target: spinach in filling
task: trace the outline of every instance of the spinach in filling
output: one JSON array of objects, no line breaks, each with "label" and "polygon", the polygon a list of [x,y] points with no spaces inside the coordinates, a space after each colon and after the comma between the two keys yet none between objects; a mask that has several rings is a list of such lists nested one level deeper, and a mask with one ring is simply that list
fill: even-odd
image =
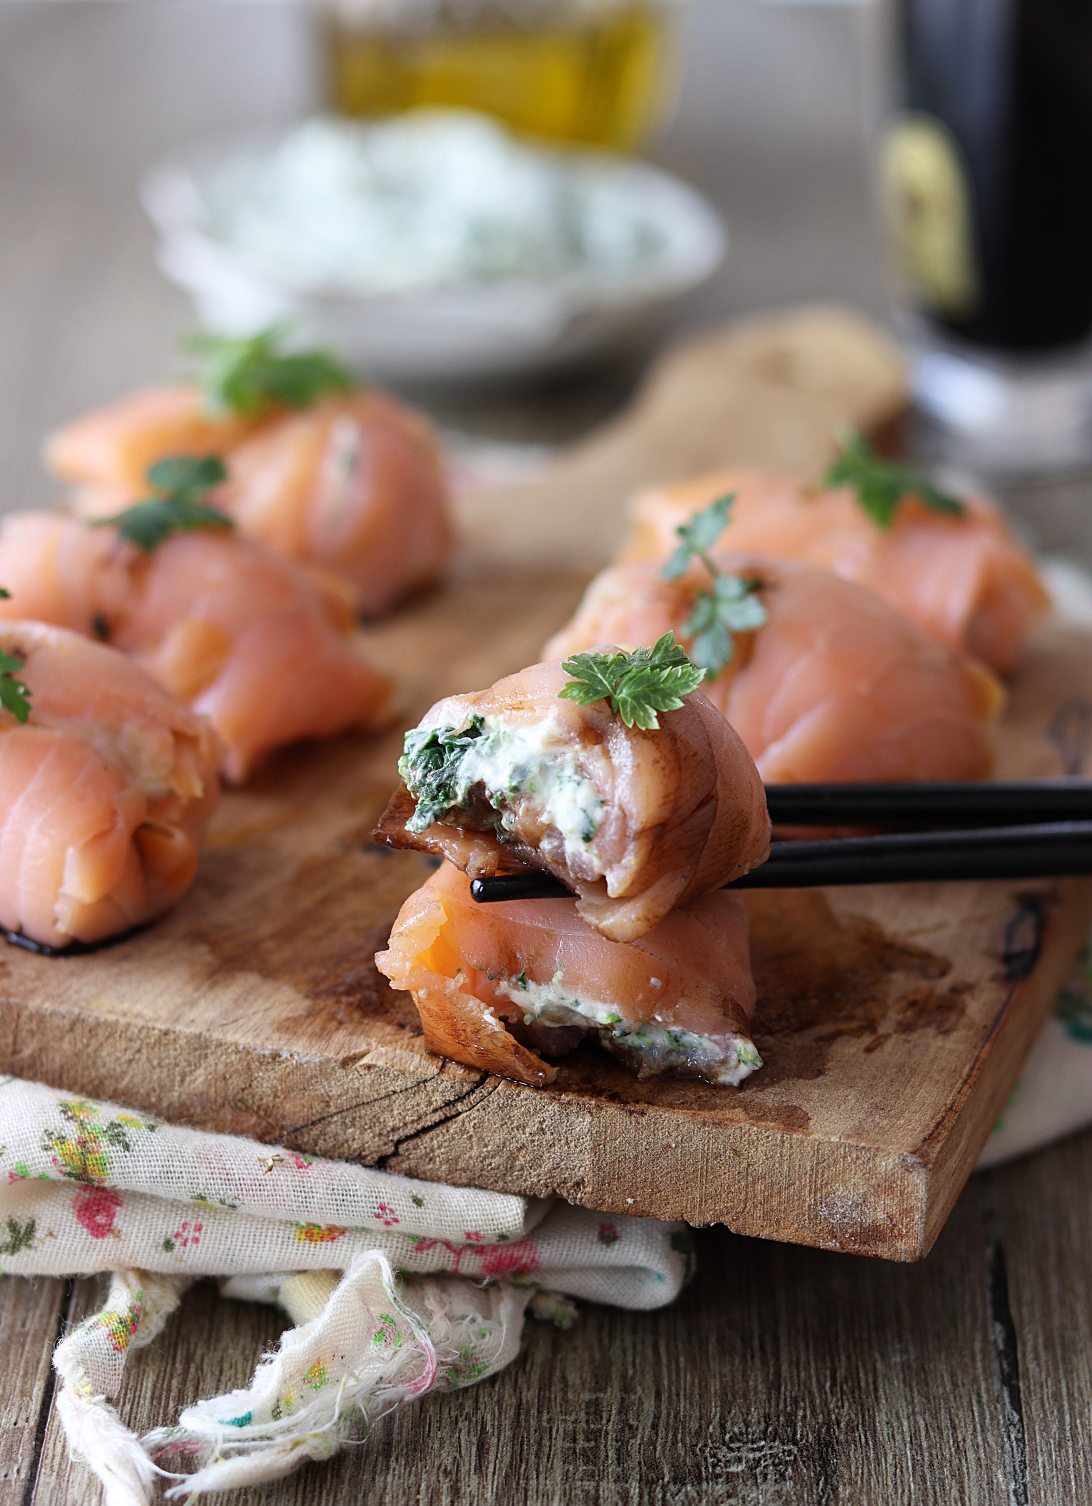
[{"label": "spinach in filling", "polygon": [[399,774],[416,799],[416,809],[405,825],[413,833],[422,833],[458,802],[459,774],[465,755],[484,731],[484,720],[475,715],[465,729],[457,732],[450,728],[414,729],[406,733],[403,754],[398,763]]}]

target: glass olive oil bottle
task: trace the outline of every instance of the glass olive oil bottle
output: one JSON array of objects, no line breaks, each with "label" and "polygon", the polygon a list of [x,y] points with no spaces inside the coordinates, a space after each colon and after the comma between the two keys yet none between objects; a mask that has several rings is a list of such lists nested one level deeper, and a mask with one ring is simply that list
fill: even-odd
[{"label": "glass olive oil bottle", "polygon": [[375,117],[424,106],[470,108],[488,112],[518,131],[549,139],[574,141],[617,150],[633,150],[657,121],[666,91],[669,39],[662,0],[334,0],[326,19],[330,85],[333,105],[348,115]]}]

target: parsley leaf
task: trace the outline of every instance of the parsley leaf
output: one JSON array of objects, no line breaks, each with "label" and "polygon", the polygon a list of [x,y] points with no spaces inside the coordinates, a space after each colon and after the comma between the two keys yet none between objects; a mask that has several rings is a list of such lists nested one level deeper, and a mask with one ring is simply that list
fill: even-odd
[{"label": "parsley leaf", "polygon": [[[28,720],[30,712],[30,690],[24,682],[15,678],[15,672],[21,669],[25,661],[20,657],[0,652],[0,707],[13,713],[20,723],[25,724]],[[10,596],[5,590],[4,595]]]},{"label": "parsley leaf", "polygon": [[232,529],[235,523],[226,513],[203,502],[207,493],[227,478],[226,468],[219,456],[171,456],[158,461],[147,472],[153,495],[116,515],[93,522],[92,527],[110,526],[117,528],[119,537],[148,553],[152,552],[173,533],[205,528]]},{"label": "parsley leaf", "polygon": [[457,777],[466,752],[484,731],[484,720],[475,715],[466,728],[458,731],[445,727],[428,729],[414,728],[405,734],[403,754],[398,763],[398,773],[416,800],[415,811],[405,824],[408,831],[420,833],[442,817],[456,802]]},{"label": "parsley leaf", "polygon": [[924,476],[909,467],[881,458],[857,431],[849,430],[842,436],[839,453],[823,475],[822,484],[829,487],[849,484],[855,491],[859,505],[880,528],[892,527],[899,505],[913,496],[935,512],[955,517],[963,516],[965,509],[963,503],[937,487]]},{"label": "parsley leaf", "polygon": [[734,633],[753,630],[764,625],[768,619],[763,604],[756,594],[762,583],[723,573],[708,555],[728,522],[735,494],[731,493],[719,498],[675,531],[681,542],[660,572],[665,581],[676,580],[685,574],[693,557],[700,558],[712,578],[712,590],[698,592],[691,615],[683,625],[692,661],[704,670],[707,679],[713,680],[734,656]]},{"label": "parsley leaf", "polygon": [[563,670],[572,677],[559,693],[559,697],[584,705],[607,699],[613,713],[620,715],[626,726],[655,730],[659,725],[657,713],[678,709],[683,703],[683,698],[701,685],[705,677],[703,671],[694,666],[672,633],[668,631],[651,647],[642,647],[629,654],[618,652],[612,654],[580,653],[563,662]]},{"label": "parsley leaf", "polygon": [[701,558],[712,571],[706,556],[727,525],[736,494],[730,493],[718,498],[704,510],[696,514],[685,524],[675,530],[681,542],[661,571],[662,579],[669,581],[677,579],[686,573],[693,555]]},{"label": "parsley leaf", "polygon": [[333,354],[319,349],[285,354],[279,348],[288,330],[278,324],[249,337],[237,338],[212,335],[196,335],[189,343],[191,348],[205,357],[200,378],[207,403],[214,413],[234,412],[250,417],[259,416],[276,405],[296,409],[308,408],[323,396],[350,391],[356,385],[350,372]]},{"label": "parsley leaf", "polygon": [[734,633],[755,630],[768,621],[764,605],[755,593],[761,585],[761,581],[715,572],[712,591],[698,593],[693,611],[683,626],[683,630],[690,640],[689,651],[693,662],[705,670],[708,678],[713,679],[731,660],[734,654]]}]

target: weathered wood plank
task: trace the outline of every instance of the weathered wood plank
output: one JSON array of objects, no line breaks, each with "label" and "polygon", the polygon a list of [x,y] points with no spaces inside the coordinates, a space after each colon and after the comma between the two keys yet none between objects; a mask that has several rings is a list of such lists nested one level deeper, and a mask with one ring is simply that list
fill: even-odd
[{"label": "weathered wood plank", "polygon": [[[66,1440],[59,1415],[53,1406],[39,1441],[39,1453],[33,1490],[28,1493],[21,1506],[42,1506],[49,1502],[86,1502],[88,1506],[100,1506],[102,1492],[93,1475],[82,1462],[70,1459]],[[67,1330],[97,1310],[107,1294],[107,1277],[78,1278],[72,1283],[63,1326]],[[131,1378],[126,1377],[126,1389],[139,1380],[135,1367]],[[226,1368],[230,1362],[227,1352],[219,1355],[219,1362]]]},{"label": "weathered wood plank", "polygon": [[0,1506],[20,1506],[33,1475],[52,1396],[53,1380],[50,1360],[67,1304],[67,1284],[64,1280],[0,1277],[0,1502]]},{"label": "weathered wood plank", "polygon": [[[968,1186],[927,1262],[907,1267],[749,1240],[718,1229],[698,1233],[698,1278],[673,1307],[646,1315],[588,1307],[567,1335],[530,1322],[524,1351],[507,1371],[476,1388],[404,1407],[377,1425],[369,1441],[325,1467],[311,1466],[279,1485],[241,1494],[238,1506],[299,1506],[317,1499],[340,1506],[366,1499],[379,1506],[682,1506],[765,1506],[785,1502],[943,1506],[1050,1506],[1087,1497],[1053,1488],[1064,1480],[1084,1481],[1083,1428],[1054,1427],[1054,1474],[1039,1479],[1032,1449],[1032,1485],[1028,1490],[997,1385],[996,1312],[990,1309],[987,1185],[977,1178]],[[220,1300],[209,1283],[193,1290],[159,1341],[135,1357],[120,1399],[121,1414],[137,1430],[166,1422],[189,1400],[241,1384],[261,1350],[275,1340],[283,1321],[274,1310]],[[1023,1366],[1024,1415],[1046,1417],[1067,1361],[1062,1330],[1071,1309],[1088,1300],[1092,1283],[1086,1269],[1069,1296],[1036,1271],[1036,1331],[1047,1336],[1042,1378]],[[69,1464],[55,1417],[46,1433],[34,1505],[88,1497],[83,1466]],[[72,1319],[90,1312],[100,1289],[96,1282],[79,1282]],[[1009,1251],[1010,1283],[1015,1294],[1025,1281],[1024,1255]],[[1083,1163],[1092,1165],[1092,1136]]]},{"label": "weathered wood plank", "polygon": [[1046,1502],[1092,1501],[1092,1447],[1088,1446],[1092,1388],[1092,1135],[1084,1134],[997,1172],[992,1190],[998,1236],[1005,1252],[1008,1294],[1017,1338],[1022,1419],[1025,1428],[1030,1500]]},{"label": "weathered wood plank", "polygon": [[[129,1363],[118,1406],[125,1423],[139,1432],[174,1418],[184,1405],[200,1396],[246,1384],[262,1349],[275,1342],[286,1323],[279,1311],[256,1304],[220,1301],[213,1283],[204,1283],[186,1296],[184,1312],[175,1315],[158,1340]],[[102,1493],[84,1463],[71,1460],[59,1416],[53,1409],[44,1433],[35,1490],[24,1506],[49,1506],[62,1502],[99,1503]],[[75,1282],[68,1323],[76,1324],[98,1308],[106,1293],[105,1278],[84,1278]],[[253,1500],[273,1501],[261,1492],[253,1492]]]}]

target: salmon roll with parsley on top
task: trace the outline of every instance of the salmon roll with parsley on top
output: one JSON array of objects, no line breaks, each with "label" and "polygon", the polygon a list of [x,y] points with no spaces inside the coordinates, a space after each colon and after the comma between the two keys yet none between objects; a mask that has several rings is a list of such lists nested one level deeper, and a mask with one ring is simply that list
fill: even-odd
[{"label": "salmon roll with parsley on top", "polygon": [[993,763],[992,723],[1004,697],[999,683],[982,665],[938,646],[873,593],[830,572],[789,561],[721,553],[716,546],[728,499],[723,497],[685,526],[674,556],[664,567],[649,563],[609,567],[593,580],[572,621],[544,646],[550,656],[572,655],[606,638],[621,643],[651,643],[664,632],[674,632],[706,674],[705,692],[738,732],[767,783],[785,783],[970,779],[987,776]]},{"label": "salmon roll with parsley on top", "polygon": [[677,547],[679,529],[720,496],[734,497],[719,548],[737,553],[796,560],[826,569],[872,590],[928,636],[952,650],[974,656],[1001,674],[1013,671],[1028,633],[1050,604],[1032,561],[1017,543],[999,512],[981,496],[952,497],[905,467],[879,459],[857,438],[850,441],[818,486],[793,473],[729,469],[640,493],[630,504],[631,530],[618,562],[665,561]]},{"label": "salmon roll with parsley on top", "polygon": [[36,622],[0,622],[0,926],[51,947],[98,942],[151,920],[170,908],[189,888],[219,791],[216,738],[206,721],[188,711],[122,654],[68,631]]},{"label": "salmon roll with parsley on top", "polygon": [[374,388],[359,388],[350,373],[325,351],[282,352],[277,330],[240,340],[203,337],[206,360],[202,383],[147,389],[86,417],[53,435],[46,447],[46,461],[57,474],[76,484],[75,509],[88,518],[116,514],[143,494],[148,468],[166,455],[216,455],[225,463],[225,478],[213,500],[245,533],[301,564],[342,578],[354,611],[379,615],[404,596],[441,578],[453,547],[449,489],[441,446],[428,419]]},{"label": "salmon roll with parsley on top", "polygon": [[654,646],[628,655],[609,648],[564,665],[553,661],[532,666],[477,694],[453,696],[439,702],[407,736],[399,768],[402,781],[376,831],[378,841],[442,854],[473,877],[523,869],[547,869],[576,893],[578,914],[605,937],[628,942],[654,928],[672,908],[740,876],[767,857],[770,829],[761,779],[741,740],[698,687],[702,677],[668,633]]},{"label": "salmon roll with parsley on top", "polygon": [[517,901],[498,906],[480,906],[471,898],[469,877],[447,862],[401,907],[386,951],[377,954],[376,964],[395,987],[412,993],[429,1047],[441,1055],[536,1087],[557,1077],[548,1059],[566,1055],[586,1037],[593,1037],[644,1078],[663,1075],[696,1077],[717,1085],[736,1085],[762,1064],[749,1032],[756,994],[750,970],[746,911],[738,895],[720,891],[686,901],[633,942],[609,940],[581,919],[575,899]]},{"label": "salmon roll with parsley on top", "polygon": [[0,602],[0,618],[33,617],[90,635],[123,651],[170,693],[211,722],[220,740],[224,778],[238,783],[277,748],[299,740],[381,725],[390,714],[394,681],[371,663],[353,617],[338,594],[325,594],[308,575],[261,544],[234,533],[231,521],[204,500],[224,471],[216,457],[174,457],[152,468],[154,496],[102,526],[47,513],[10,514],[0,522],[0,579],[7,581],[11,599]]}]

